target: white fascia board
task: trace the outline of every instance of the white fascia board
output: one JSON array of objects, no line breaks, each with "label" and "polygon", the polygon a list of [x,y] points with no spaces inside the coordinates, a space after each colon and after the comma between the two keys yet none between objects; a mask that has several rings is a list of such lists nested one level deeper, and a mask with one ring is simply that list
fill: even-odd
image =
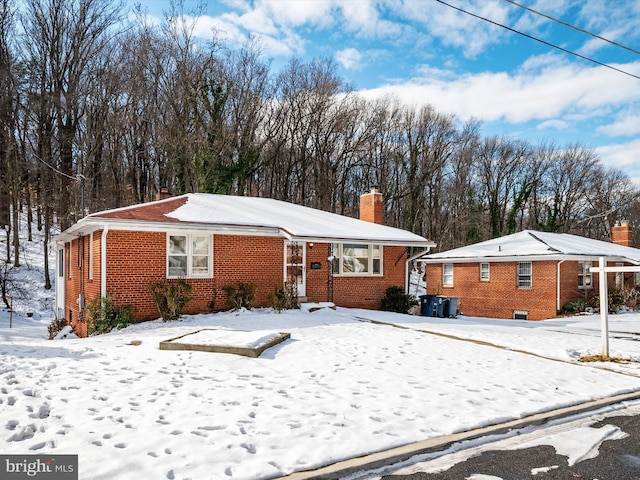
[{"label": "white fascia board", "polygon": [[[562,260],[569,261],[593,261],[598,262],[599,255],[556,255],[534,255],[528,256],[524,255],[514,256],[478,257],[443,257],[430,259],[426,258],[417,259],[420,263],[431,264],[454,263],[481,263],[515,262],[538,261],[558,261]],[[615,261],[638,264],[638,262],[630,259],[617,256],[604,256],[609,261]]]},{"label": "white fascia board", "polygon": [[418,241],[395,239],[364,238],[362,237],[343,237],[295,236],[291,235],[286,237],[291,241],[326,243],[347,243],[370,244],[389,246],[420,247],[426,249],[437,246],[435,243],[427,241]]},{"label": "white fascia board", "polygon": [[75,238],[79,235],[83,235],[108,227],[110,231],[130,231],[153,232],[181,231],[198,232],[210,232],[216,234],[238,235],[251,236],[270,236],[281,237],[282,234],[278,228],[234,225],[227,225],[209,224],[185,222],[167,222],[130,220],[95,218],[97,219],[90,219],[83,225],[77,224],[59,236],[63,235],[66,237]]},{"label": "white fascia board", "polygon": [[54,238],[60,241],[69,241],[81,235],[87,235],[92,232],[108,227],[110,231],[133,231],[156,232],[179,231],[199,231],[222,235],[262,236],[279,237],[292,241],[327,243],[353,243],[376,244],[391,246],[398,246],[428,248],[437,246],[434,242],[413,240],[349,237],[296,236],[282,228],[266,226],[253,226],[213,224],[186,222],[156,222],[133,220],[94,218],[86,218]]}]

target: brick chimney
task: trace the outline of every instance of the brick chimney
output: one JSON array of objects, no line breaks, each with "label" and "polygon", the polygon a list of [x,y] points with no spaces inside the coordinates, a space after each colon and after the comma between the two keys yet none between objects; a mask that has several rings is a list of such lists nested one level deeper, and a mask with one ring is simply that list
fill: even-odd
[{"label": "brick chimney", "polygon": [[366,193],[360,196],[360,211],[359,215],[360,219],[366,221],[378,224],[383,224],[383,195],[378,190],[378,186],[373,186],[368,194]]},{"label": "brick chimney", "polygon": [[631,228],[629,224],[628,220],[620,220],[615,223],[611,230],[611,239],[612,243],[624,246],[631,247],[632,245],[632,235]]},{"label": "brick chimney", "polygon": [[156,202],[157,200],[161,200],[172,197],[171,196],[169,192],[168,187],[160,187],[160,191],[156,193]]}]

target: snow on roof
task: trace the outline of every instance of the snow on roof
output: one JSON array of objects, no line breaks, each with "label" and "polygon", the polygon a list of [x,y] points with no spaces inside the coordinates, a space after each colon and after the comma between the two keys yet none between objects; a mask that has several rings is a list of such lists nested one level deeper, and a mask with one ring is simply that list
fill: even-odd
[{"label": "snow on roof", "polygon": [[245,227],[249,230],[257,228],[269,228],[282,231],[285,236],[301,240],[310,239],[345,240],[387,243],[425,247],[435,245],[431,241],[408,231],[369,222],[269,198],[236,196],[199,193],[191,193],[170,199],[96,213],[83,220],[93,223],[104,220],[141,222],[148,221],[156,222],[160,221],[171,222],[173,228],[181,223],[222,226]]},{"label": "snow on roof", "polygon": [[447,259],[451,260],[456,259],[465,260],[472,259],[489,258],[498,260],[502,258],[540,256],[556,257],[563,256],[614,257],[634,263],[640,263],[640,249],[633,248],[565,233],[553,233],[530,230],[525,230],[520,232],[471,245],[433,254],[423,257],[426,262]]}]

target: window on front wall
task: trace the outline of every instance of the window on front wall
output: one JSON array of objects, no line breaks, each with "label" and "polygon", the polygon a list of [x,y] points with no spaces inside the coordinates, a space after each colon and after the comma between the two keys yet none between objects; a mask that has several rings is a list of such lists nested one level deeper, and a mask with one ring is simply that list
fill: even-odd
[{"label": "window on front wall", "polygon": [[488,263],[480,263],[480,280],[483,281],[489,281],[490,279],[490,264]]},{"label": "window on front wall", "polygon": [[443,264],[443,271],[442,269],[443,276],[442,280],[443,286],[452,287],[454,283],[453,274],[453,264]]},{"label": "window on front wall", "polygon": [[592,266],[592,262],[578,262],[578,288],[592,288],[592,274],[590,270]]},{"label": "window on front wall", "polygon": [[169,234],[167,237],[167,278],[180,278],[201,277],[206,278],[212,276],[212,243],[210,235],[187,234]]},{"label": "window on front wall", "polygon": [[517,281],[517,288],[532,288],[532,262],[518,262]]},{"label": "window on front wall", "polygon": [[344,244],[333,244],[333,275],[382,275],[382,245],[346,243]]}]

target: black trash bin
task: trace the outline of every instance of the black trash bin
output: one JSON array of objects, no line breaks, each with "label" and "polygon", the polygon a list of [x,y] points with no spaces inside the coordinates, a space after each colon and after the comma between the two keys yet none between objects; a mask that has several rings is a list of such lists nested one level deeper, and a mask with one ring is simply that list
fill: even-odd
[{"label": "black trash bin", "polygon": [[453,318],[457,316],[457,310],[458,298],[456,297],[449,297],[448,300],[447,308],[445,314],[445,316],[449,318]]},{"label": "black trash bin", "polygon": [[436,295],[421,295],[420,298],[421,311],[420,309],[421,316],[434,316],[434,306]]}]

